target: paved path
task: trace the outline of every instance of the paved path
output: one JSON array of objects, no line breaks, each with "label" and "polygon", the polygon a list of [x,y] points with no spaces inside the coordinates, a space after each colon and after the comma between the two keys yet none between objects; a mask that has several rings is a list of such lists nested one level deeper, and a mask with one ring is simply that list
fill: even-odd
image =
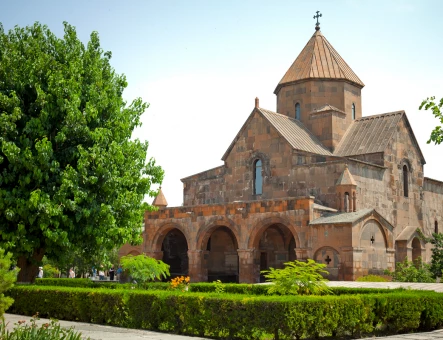
[{"label": "paved path", "polygon": [[[92,340],[139,340],[143,339],[156,340],[181,340],[198,339],[202,340],[203,338],[185,336],[162,333],[140,330],[98,325],[86,323],[64,321],[60,321],[61,327],[73,327],[82,334],[85,338],[89,337]],[[387,282],[356,282],[332,281],[327,284],[332,287],[391,288],[399,288],[399,287],[424,290],[433,290],[439,292],[443,292],[443,283],[409,283]],[[377,340],[443,340],[443,329],[431,332],[404,334],[377,338]],[[5,314],[5,319],[8,323],[8,328],[11,329],[17,321],[22,320],[30,321],[30,317],[10,314]],[[50,321],[47,319],[40,319],[37,323],[40,325]],[[373,337],[366,339],[375,339]]]}]

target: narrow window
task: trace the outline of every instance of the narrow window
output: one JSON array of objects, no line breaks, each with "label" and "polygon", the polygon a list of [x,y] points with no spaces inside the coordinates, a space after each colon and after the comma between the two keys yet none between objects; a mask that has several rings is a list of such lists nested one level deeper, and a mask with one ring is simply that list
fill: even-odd
[{"label": "narrow window", "polygon": [[349,212],[349,193],[347,192],[345,192],[344,201],[344,210],[345,212]]},{"label": "narrow window", "polygon": [[298,120],[300,120],[301,116],[301,111],[300,104],[298,103],[296,103],[295,108],[296,113],[295,118]]},{"label": "narrow window", "polygon": [[403,168],[403,181],[404,197],[408,197],[408,169],[406,165],[404,165]]},{"label": "narrow window", "polygon": [[262,177],[262,162],[259,158],[259,160],[256,160],[254,164],[254,194],[257,195],[261,195],[262,193],[262,182],[263,184]]},{"label": "narrow window", "polygon": [[440,232],[438,230],[438,223],[439,222],[435,221],[434,230],[435,234],[436,233]]},{"label": "narrow window", "polygon": [[352,107],[352,119],[355,120],[356,116],[355,108],[355,104],[353,102]]}]

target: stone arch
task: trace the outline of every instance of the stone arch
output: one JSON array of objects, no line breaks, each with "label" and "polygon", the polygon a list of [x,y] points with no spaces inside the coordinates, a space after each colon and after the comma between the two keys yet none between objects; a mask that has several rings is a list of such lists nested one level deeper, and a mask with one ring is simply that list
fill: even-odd
[{"label": "stone arch", "polygon": [[413,260],[414,264],[417,259],[422,256],[422,246],[420,241],[418,237],[414,237],[411,242],[412,252],[412,262]]},{"label": "stone arch", "polygon": [[202,229],[198,236],[197,249],[202,251],[204,255],[202,269],[209,282],[220,280],[223,282],[238,282],[239,278],[239,262],[238,257],[239,241],[239,237],[237,229],[232,221],[228,219],[217,219]]},{"label": "stone arch", "polygon": [[190,241],[189,243],[189,237],[186,232],[182,226],[176,223],[167,222],[159,227],[155,234],[153,239],[151,248],[150,248],[152,252],[160,252],[161,250],[164,239],[169,232],[174,229],[178,229],[185,237],[187,244],[189,250]]},{"label": "stone arch", "polygon": [[341,260],[341,256],[339,251],[332,247],[328,246],[323,246],[316,250],[314,254],[314,260],[319,263],[325,264],[326,266],[325,270],[329,271],[329,275],[326,277],[330,280],[339,280],[339,275]]},{"label": "stone arch", "polygon": [[[359,246],[362,247],[362,243],[361,243],[363,235],[364,232],[368,232],[368,230],[365,231],[365,228],[370,225],[374,225],[377,226],[383,238],[384,247],[387,248],[389,247],[388,237],[387,232],[377,220],[373,218],[371,218],[366,221],[365,221],[363,226],[360,231],[359,238]],[[373,244],[376,241],[374,240]]]},{"label": "stone arch", "polygon": [[237,246],[239,245],[240,237],[238,229],[235,223],[231,219],[225,218],[219,218],[211,222],[202,228],[200,230],[197,235],[197,239],[196,248],[198,250],[206,250],[206,245],[211,235],[214,230],[220,227],[225,227],[229,229],[234,235]]},{"label": "stone arch", "polygon": [[189,272],[188,244],[185,236],[181,230],[174,228],[167,232],[164,238],[163,238],[161,251],[162,257],[162,261],[169,265],[169,270],[172,277],[183,276],[187,276]]},{"label": "stone arch", "polygon": [[361,250],[361,258],[359,262],[360,272],[359,274],[364,275],[372,274],[379,275],[383,274],[384,270],[388,268],[388,255],[387,250],[388,244],[385,232],[379,222],[374,219],[369,219],[363,226],[360,233],[359,245]]},{"label": "stone arch", "polygon": [[250,234],[248,241],[248,247],[246,247],[250,249],[257,248],[262,232],[272,225],[277,224],[282,225],[288,228],[295,240],[296,245],[300,245],[300,241],[297,233],[295,228],[289,220],[283,218],[278,216],[273,216],[275,217],[270,217],[263,220],[257,223]]},{"label": "stone arch", "polygon": [[[257,223],[250,235],[248,242],[248,249],[254,249],[254,257],[253,274],[259,281],[264,282],[265,278],[260,274],[262,270],[266,270],[270,267],[278,268],[282,268],[285,262],[296,259],[295,248],[300,245],[299,239],[294,227],[289,221],[281,217],[275,216],[263,220]],[[290,248],[292,238],[294,240],[293,249]]]}]

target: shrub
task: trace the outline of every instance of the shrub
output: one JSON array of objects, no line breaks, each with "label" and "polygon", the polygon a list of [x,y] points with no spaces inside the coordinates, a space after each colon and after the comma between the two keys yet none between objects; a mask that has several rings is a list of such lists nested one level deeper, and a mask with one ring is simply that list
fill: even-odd
[{"label": "shrub", "polygon": [[14,301],[10,298],[5,296],[4,294],[7,290],[11,288],[16,280],[19,269],[17,268],[11,270],[11,261],[12,253],[6,253],[5,255],[5,250],[0,248],[0,317],[3,315],[5,311]]},{"label": "shrub", "polygon": [[157,260],[148,256],[142,254],[137,256],[130,255],[124,256],[120,259],[121,265],[124,270],[127,270],[133,279],[136,280],[137,284],[141,284],[148,281],[152,281],[156,279],[160,280],[169,276],[170,276],[169,269],[169,265],[160,260]]},{"label": "shrub", "polygon": [[386,294],[360,294],[336,296],[257,296],[224,293],[219,294],[170,291],[117,290],[58,287],[24,286],[15,287],[7,292],[16,298],[10,312],[27,315],[38,308],[40,315],[96,323],[213,338],[249,339],[268,338],[285,338],[352,337],[433,329],[443,325],[443,307],[440,294],[434,292],[416,291],[391,292]]},{"label": "shrub", "polygon": [[65,329],[60,327],[59,323],[53,319],[49,322],[38,327],[35,320],[39,320],[37,315],[32,317],[30,321],[30,325],[26,324],[25,321],[19,321],[14,329],[11,331],[6,330],[6,327],[4,319],[0,321],[0,339],[3,340],[57,340],[82,340],[81,333],[75,332],[73,328]]},{"label": "shrub", "polygon": [[267,279],[267,282],[271,282],[274,284],[268,286],[268,291],[270,294],[275,293],[283,295],[291,294],[296,295],[309,295],[314,294],[318,295],[331,293],[331,291],[325,283],[326,279],[321,275],[329,273],[324,269],[326,265],[318,263],[311,259],[308,259],[307,262],[295,261],[285,263],[285,267],[282,269],[275,269],[271,267],[269,270],[261,271]]},{"label": "shrub", "polygon": [[428,264],[422,262],[420,256],[415,262],[411,262],[406,259],[402,262],[397,262],[395,271],[389,274],[392,276],[393,281],[400,282],[421,282],[430,283],[435,282],[435,280]]},{"label": "shrub", "polygon": [[389,280],[385,277],[377,275],[370,275],[372,274],[364,276],[357,278],[357,280],[355,281],[362,282],[388,282]]},{"label": "shrub", "polygon": [[60,274],[60,270],[53,266],[49,264],[45,264],[43,267],[43,277],[46,278],[51,278],[58,277]]}]

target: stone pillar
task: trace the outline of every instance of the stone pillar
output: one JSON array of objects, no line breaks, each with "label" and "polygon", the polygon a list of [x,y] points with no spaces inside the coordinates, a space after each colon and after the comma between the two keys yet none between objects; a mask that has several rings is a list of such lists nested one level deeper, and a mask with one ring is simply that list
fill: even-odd
[{"label": "stone pillar", "polygon": [[190,278],[191,282],[207,282],[208,277],[207,276],[207,268],[206,271],[206,276],[203,269],[204,253],[206,253],[201,250],[188,250],[188,271]]},{"label": "stone pillar", "polygon": [[343,210],[342,206],[343,208],[341,196],[340,191],[338,194],[338,205],[337,210],[342,211],[343,211]]},{"label": "stone pillar", "polygon": [[152,251],[150,252],[149,252],[144,253],[148,256],[153,258],[157,260],[162,260],[163,258],[163,251]]},{"label": "stone pillar", "polygon": [[354,190],[352,199],[353,201],[353,210],[351,211],[355,212],[357,210],[356,207],[356,193]]},{"label": "stone pillar", "polygon": [[255,267],[256,265],[254,260],[255,258],[255,249],[238,249],[239,265],[239,283],[255,283],[259,282],[259,275],[260,274],[256,273]]},{"label": "stone pillar", "polygon": [[305,261],[309,258],[311,258],[311,257],[309,253],[311,249],[309,248],[295,248],[296,255],[296,259],[299,261]]}]

